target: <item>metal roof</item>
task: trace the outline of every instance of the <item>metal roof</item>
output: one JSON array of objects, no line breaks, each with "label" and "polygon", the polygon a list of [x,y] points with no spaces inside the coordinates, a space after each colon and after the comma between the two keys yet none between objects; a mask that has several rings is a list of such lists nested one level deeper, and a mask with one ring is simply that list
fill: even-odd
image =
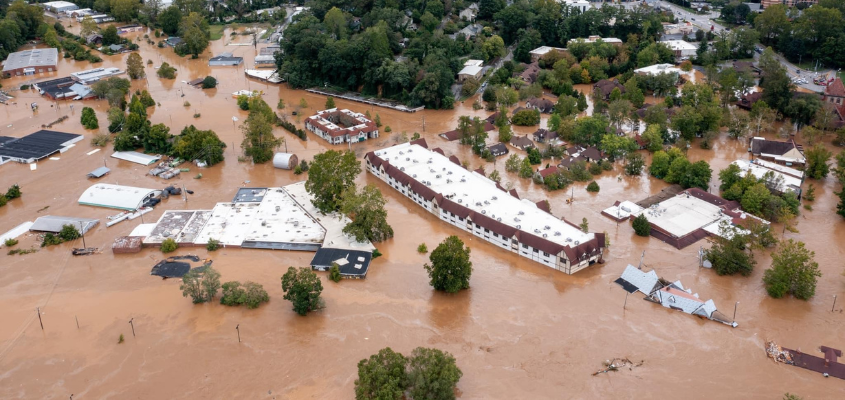
[{"label": "metal roof", "polygon": [[161,194],[161,190],[151,189],[109,184],[95,184],[88,188],[80,197],[78,201],[80,205],[86,205],[127,210],[134,210],[140,207],[143,202],[152,197],[155,197]]},{"label": "metal roof", "polygon": [[133,151],[125,151],[123,152],[116,152],[111,155],[111,157],[144,165],[149,165],[159,160],[161,157],[157,155],[148,155]]},{"label": "metal roof", "polygon": [[334,262],[338,265],[341,275],[361,277],[366,276],[370,262],[372,257],[372,253],[368,251],[360,251],[344,249],[326,248],[325,247],[318,250],[311,262],[312,268],[319,268],[324,269],[330,267]]},{"label": "metal roof", "polygon": [[36,220],[29,229],[30,231],[41,232],[59,233],[64,225],[73,225],[83,234],[87,232],[100,222],[96,219],[56,216],[43,216],[36,219]]},{"label": "metal roof", "polygon": [[25,50],[9,54],[3,66],[3,72],[21,68],[45,66],[56,66],[58,58],[58,50],[55,48],[45,48],[41,49]]},{"label": "metal roof", "polygon": [[63,152],[74,143],[82,139],[82,135],[46,130],[40,130],[24,137],[9,141],[3,142],[0,146],[0,156],[20,162],[30,163],[45,158],[50,155],[57,152]]},{"label": "metal roof", "polygon": [[87,176],[91,178],[99,178],[105,175],[110,172],[110,169],[106,167],[100,167],[89,173]]}]

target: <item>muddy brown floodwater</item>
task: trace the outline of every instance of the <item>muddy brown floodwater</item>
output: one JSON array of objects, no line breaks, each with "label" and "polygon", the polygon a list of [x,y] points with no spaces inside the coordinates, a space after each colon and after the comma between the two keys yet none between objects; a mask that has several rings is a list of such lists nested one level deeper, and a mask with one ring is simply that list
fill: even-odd
[{"label": "muddy brown floodwater", "polygon": [[[593,398],[776,399],[788,391],[812,399],[845,398],[845,382],[769,361],[762,350],[766,338],[813,353],[819,345],[845,348],[844,315],[830,311],[834,295],[843,293],[845,221],[834,214],[836,184],[832,177],[819,182],[814,208],[797,218],[799,233],[786,233],[814,250],[823,274],[815,297],[808,301],[768,298],[760,280],[771,261],[767,251],[757,255],[758,266],[750,277],[721,277],[697,266],[697,245],[679,251],[655,239],[635,237],[629,224],[617,224],[599,214],[616,200],[637,200],[660,191],[666,183],[645,176],[625,177],[618,168],[597,178],[602,192],[590,195],[582,182],[574,185],[575,203],[564,204],[571,191],[550,193],[505,171],[503,159],[494,165],[522,196],[533,201],[549,198],[553,214],[577,222],[586,216],[592,231],[607,231],[611,242],[606,261],[571,277],[505,252],[441,222],[370,175],[360,174],[358,184],[375,184],[385,193],[395,238],[377,245],[385,255],[373,262],[367,280],[332,283],[322,276],[327,309],[301,318],[282,297],[280,277],[289,266],[306,266],[313,253],[225,249],[209,254],[203,249],[180,249],[177,253],[212,257],[224,280],[257,281],[268,290],[272,301],[258,309],[229,308],[216,303],[195,305],[181,295],[178,281],[150,277],[149,270],[162,255],[152,248],[133,255],[113,255],[108,249],[114,237],[128,234],[141,220],[126,221],[107,229],[103,222],[86,236],[87,243],[107,250],[99,255],[72,258],[69,243],[22,256],[0,255],[0,398],[149,399],[243,398],[352,399],[357,362],[387,346],[407,354],[417,346],[436,347],[454,354],[464,374],[458,386],[461,398],[539,399],[544,398]],[[160,105],[151,110],[152,123],[166,123],[175,134],[187,124],[216,131],[229,146],[224,164],[203,170],[202,180],[191,179],[196,168],[176,180],[196,192],[187,202],[172,197],[143,218],[153,222],[165,210],[207,208],[231,198],[237,186],[283,185],[306,178],[266,165],[239,164],[240,121],[247,115],[238,109],[230,93],[242,89],[261,89],[272,106],[282,97],[292,112],[303,97],[309,104],[306,115],[322,107],[325,97],[244,79],[243,67],[207,67],[209,55],[231,50],[252,65],[253,47],[226,46],[220,39],[199,59],[179,58],[169,50],[141,44],[142,59],[170,63],[179,70],[176,81],[160,80],[148,66],[148,79],[133,82],[133,88],[148,88]],[[93,148],[88,139],[95,133],[82,128],[78,119],[83,105],[94,107],[105,132],[107,104],[102,101],[52,103],[30,91],[18,92],[15,105],[0,106],[0,135],[23,136],[64,114],[71,117],[52,129],[84,134],[87,138],[55,160],[43,160],[33,172],[26,165],[10,164],[0,166],[0,189],[19,182],[25,195],[0,209],[0,232],[44,214],[105,218],[115,211],[77,205],[78,196],[92,183],[84,175],[105,163],[113,172],[99,181],[157,188],[173,183],[146,176],[147,168],[109,158],[110,149],[87,155]],[[624,311],[625,292],[613,283],[628,263],[636,264],[645,250],[645,264],[670,280],[678,279],[705,298],[712,298],[728,316],[738,301],[737,329],[665,309],[631,296]],[[394,133],[354,146],[357,153],[392,144],[400,132],[419,132],[433,145],[489,171],[493,167],[436,134],[454,128],[459,115],[487,116],[487,112],[471,110],[471,99],[451,110],[407,114],[336,99],[337,106],[379,114]],[[423,241],[431,248],[448,235],[459,235],[472,249],[473,273],[470,289],[455,295],[436,294],[430,287],[416,246]],[[715,173],[735,159],[747,157],[746,145],[721,136],[712,150],[690,149],[691,160],[708,160]],[[311,135],[306,143],[277,128],[290,150],[307,160],[331,146]],[[645,362],[641,367],[593,377],[604,361],[618,356]],[[207,74],[217,77],[221,84],[216,90],[196,90],[181,83]],[[57,77],[90,67],[89,63],[61,60]],[[102,65],[125,68],[125,55],[105,56]],[[38,246],[34,236],[24,236],[18,247]],[[7,89],[27,81],[17,78],[2,81]],[[26,103],[39,102],[39,111],[33,115]],[[40,327],[35,308],[41,307],[44,331]],[[136,337],[127,321],[133,318]]]}]

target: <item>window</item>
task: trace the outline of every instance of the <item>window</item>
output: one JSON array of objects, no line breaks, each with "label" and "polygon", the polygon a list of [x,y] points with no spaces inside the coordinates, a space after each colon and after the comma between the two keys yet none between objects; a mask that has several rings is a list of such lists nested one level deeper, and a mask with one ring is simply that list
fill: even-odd
[{"label": "window", "polygon": [[490,232],[486,227],[484,230],[485,233],[490,233]]}]

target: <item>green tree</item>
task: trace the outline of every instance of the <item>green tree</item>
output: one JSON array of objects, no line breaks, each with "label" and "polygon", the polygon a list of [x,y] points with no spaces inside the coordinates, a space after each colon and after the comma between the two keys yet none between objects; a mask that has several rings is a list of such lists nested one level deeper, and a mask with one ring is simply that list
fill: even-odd
[{"label": "green tree", "polygon": [[800,300],[807,300],[814,296],[818,277],[822,276],[817,264],[814,260],[815,253],[805,248],[805,243],[790,240],[781,242],[778,251],[772,254],[772,267],[764,272],[763,281],[770,296],[780,298],[787,294],[791,294]]},{"label": "green tree", "polygon": [[749,242],[749,237],[732,227],[723,224],[720,228],[720,235],[714,236],[714,243],[712,247],[704,252],[704,258],[711,262],[714,270],[720,275],[732,275],[738,273],[744,276],[750,275],[756,263],[752,254],[748,246]]},{"label": "green tree", "polygon": [[402,400],[408,384],[406,372],[406,358],[401,354],[387,347],[382,349],[376,354],[372,355],[367,359],[362,359],[358,364],[358,377],[355,382],[355,392],[356,400]]},{"label": "green tree", "polygon": [[194,304],[202,303],[208,301],[202,288],[201,282],[202,278],[202,273],[200,268],[195,268],[188,271],[182,278],[182,284],[179,286],[184,298],[190,296]]},{"label": "green tree", "polygon": [[810,149],[806,151],[805,156],[807,165],[806,166],[805,172],[810,178],[817,179],[825,178],[829,173],[830,169],[828,162],[832,156],[832,152],[826,149],[821,143],[818,143]]},{"label": "green tree", "polygon": [[331,109],[336,108],[335,103],[333,97],[329,96],[326,101],[325,105],[325,109]]},{"label": "green tree", "polygon": [[22,193],[20,187],[18,184],[13,184],[7,191],[5,195],[5,197],[9,200],[10,200],[22,197]]},{"label": "green tree", "polygon": [[248,309],[254,309],[259,307],[261,303],[269,301],[269,294],[263,289],[262,285],[249,281],[245,282],[242,286],[239,281],[231,281],[222,284],[222,289],[221,304],[231,306],[246,305]]},{"label": "green tree", "polygon": [[[207,76],[203,79],[202,84],[202,89],[207,89],[216,88],[216,87],[218,83],[216,79],[211,76]],[[281,98],[280,101],[282,101]]]},{"label": "green tree", "polygon": [[712,177],[712,171],[708,163],[702,160],[691,164],[685,169],[684,173],[679,182],[684,188],[689,188],[696,187],[704,190],[708,189],[710,181]]},{"label": "green tree", "polygon": [[540,111],[528,109],[519,111],[512,116],[511,121],[514,125],[521,126],[533,126],[539,124],[540,120]]},{"label": "green tree", "polygon": [[102,31],[102,42],[103,46],[108,46],[120,43],[121,40],[118,34],[116,27],[114,25],[110,25]]},{"label": "green tree", "polygon": [[494,170],[490,173],[489,177],[492,181],[497,182],[497,183],[501,181],[501,177],[499,172],[498,170]]},{"label": "green tree", "polygon": [[82,19],[80,26],[80,37],[86,38],[91,35],[95,33],[99,32],[99,28],[96,23],[90,15],[85,15]]},{"label": "green tree", "polygon": [[82,111],[81,118],[81,122],[83,126],[87,129],[98,129],[99,126],[97,117],[93,109],[89,107],[84,107]]},{"label": "green tree", "polygon": [[509,143],[512,138],[513,135],[512,131],[511,126],[506,124],[499,128],[499,132],[498,139],[499,137],[499,142],[504,143]]},{"label": "green tree", "polygon": [[133,52],[127,58],[127,72],[128,76],[132,79],[139,79],[144,78],[145,74],[142,57],[137,53]]},{"label": "green tree", "polygon": [[[332,7],[324,16],[323,24],[326,28],[328,33],[334,36],[335,39],[340,40],[345,39],[347,35],[348,24],[341,10],[336,7]],[[327,109],[331,108],[335,107],[327,107]]]},{"label": "green tree", "polygon": [[275,137],[273,133],[273,125],[277,119],[276,115],[263,99],[256,96],[249,99],[249,114],[242,127],[244,138],[241,145],[246,155],[252,158],[253,162],[257,164],[267,162],[273,158],[274,150],[278,148],[283,143],[283,139]]},{"label": "green tree", "polygon": [[225,160],[223,150],[226,146],[219,138],[215,132],[211,130],[199,130],[195,126],[191,125],[184,128],[173,144],[172,155],[185,160],[203,160],[209,167]]},{"label": "green tree", "polygon": [[[505,164],[505,168],[507,172],[518,172],[521,166],[522,160],[516,153],[510,155]],[[529,170],[530,168],[530,162],[529,164]]]},{"label": "green tree", "polygon": [[145,152],[155,154],[166,154],[170,153],[171,147],[171,141],[172,136],[169,132],[171,129],[164,124],[155,124],[149,130],[149,132],[141,137],[141,143],[144,148]]},{"label": "green tree", "polygon": [[321,302],[320,295],[323,288],[320,280],[314,272],[307,268],[299,268],[290,267],[281,279],[282,283],[282,289],[284,293],[284,299],[292,302],[294,311],[301,316],[305,316],[309,312],[320,308]]},{"label": "green tree", "polygon": [[340,208],[341,212],[350,218],[351,222],[343,228],[343,232],[354,237],[359,242],[369,241],[374,242],[381,242],[394,236],[393,228],[387,223],[387,212],[385,208],[386,200],[379,189],[372,185],[367,185],[360,192],[356,193],[355,186],[350,186],[342,193]]},{"label": "green tree", "polygon": [[645,165],[645,159],[641,154],[635,152],[629,153],[626,157],[625,172],[629,175],[640,175]]},{"label": "green tree", "polygon": [[435,290],[441,290],[450,293],[455,293],[463,289],[469,288],[469,281],[472,271],[472,264],[470,260],[470,249],[456,236],[450,236],[439,244],[435,250],[431,253],[430,258],[431,264],[425,264],[425,268],[430,278],[430,283]]},{"label": "green tree", "polygon": [[342,278],[339,267],[336,263],[332,263],[329,270],[329,279],[336,283],[340,282]]},{"label": "green tree", "polygon": [[435,349],[419,347],[413,350],[408,360],[407,371],[407,377],[410,383],[410,397],[414,399],[445,400],[455,400],[455,388],[457,383],[463,375],[461,370],[457,367],[455,359],[450,353]]},{"label": "green tree", "polygon": [[[139,2],[132,0],[110,0],[110,9],[111,13],[117,21],[124,22],[129,22],[138,16],[138,11],[141,5]],[[105,34],[104,36],[104,44],[105,42]]]},{"label": "green tree", "polygon": [[182,19],[179,25],[179,32],[183,41],[179,46],[183,46],[185,52],[194,55],[194,59],[208,47],[208,43],[210,36],[208,23],[198,12],[191,12],[188,16]]},{"label": "green tree", "polygon": [[839,199],[839,203],[837,204],[836,213],[842,217],[845,218],[845,187],[843,187],[839,192],[835,192],[835,193]]},{"label": "green tree", "polygon": [[759,183],[754,185],[744,192],[741,201],[741,206],[745,211],[755,215],[761,215],[764,207],[764,203],[769,199],[770,193],[765,184]]},{"label": "green tree", "polygon": [[167,238],[162,242],[161,246],[161,250],[163,253],[167,253],[175,251],[178,247],[178,243],[173,239],[171,238]]},{"label": "green tree", "polygon": [[485,56],[485,61],[489,61],[503,56],[506,54],[506,50],[504,42],[502,38],[497,35],[493,35],[485,40],[482,46],[482,51]]},{"label": "green tree", "polygon": [[650,124],[642,135],[642,139],[646,144],[646,149],[651,152],[656,152],[662,149],[664,140],[661,130],[661,126],[656,124]]},{"label": "green tree", "polygon": [[161,78],[168,79],[175,79],[176,75],[177,69],[171,66],[167,62],[163,62],[159,68],[157,72],[157,76]]},{"label": "green tree", "polygon": [[215,296],[217,292],[221,287],[220,278],[221,274],[209,265],[204,268],[202,275],[201,286],[205,296],[206,301],[211,301]]},{"label": "green tree", "polygon": [[724,192],[731,188],[735,184],[742,180],[741,169],[737,165],[732,163],[727,167],[719,172],[720,186],[720,191]]},{"label": "green tree", "polygon": [[343,192],[354,187],[354,180],[361,171],[360,164],[352,151],[342,151],[330,150],[316,155],[310,167],[308,179],[306,183],[306,189],[314,198],[314,204],[321,212],[326,213],[338,210],[341,205]]},{"label": "green tree", "polygon": [[179,28],[179,24],[182,19],[182,14],[179,8],[174,5],[169,6],[159,15],[159,23],[162,27],[162,31],[168,35],[174,35],[178,34]]},{"label": "green tree", "polygon": [[607,134],[602,137],[599,149],[606,154],[607,154],[611,161],[619,159],[624,159],[627,154],[636,151],[637,145],[635,141],[631,138],[618,136],[614,134]]},{"label": "green tree", "polygon": [[640,214],[640,215],[634,218],[632,224],[634,230],[636,235],[645,237],[649,235],[651,230],[651,226],[647,218],[644,214]]}]

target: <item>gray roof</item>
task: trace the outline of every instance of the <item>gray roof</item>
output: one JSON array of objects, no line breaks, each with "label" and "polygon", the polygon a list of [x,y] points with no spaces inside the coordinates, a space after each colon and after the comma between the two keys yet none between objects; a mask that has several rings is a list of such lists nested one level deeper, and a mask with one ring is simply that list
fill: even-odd
[{"label": "gray roof", "polygon": [[100,222],[96,219],[71,217],[53,216],[42,216],[37,219],[30,228],[30,231],[41,232],[59,233],[64,225],[72,225],[78,228],[82,227],[81,232],[84,234]]},{"label": "gray roof", "polygon": [[631,293],[639,291],[649,296],[657,287],[659,279],[655,271],[645,272],[629,264],[621,276],[616,282],[624,287],[628,291]]},{"label": "gray roof", "polygon": [[99,167],[93,171],[88,174],[87,176],[93,178],[99,178],[105,175],[110,172],[110,169],[106,167]]},{"label": "gray roof", "polygon": [[4,64],[3,69],[4,72],[11,70],[28,67],[49,66],[57,66],[58,50],[55,48],[45,48],[41,49],[26,50],[9,54],[7,59]]}]

